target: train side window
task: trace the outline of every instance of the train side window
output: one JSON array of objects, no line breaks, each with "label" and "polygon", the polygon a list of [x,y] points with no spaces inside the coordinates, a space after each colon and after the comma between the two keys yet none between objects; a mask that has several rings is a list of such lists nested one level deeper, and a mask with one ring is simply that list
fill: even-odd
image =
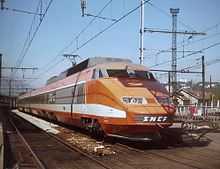
[{"label": "train side window", "polygon": [[35,103],[40,104],[42,103],[42,95],[38,95],[33,97]]},{"label": "train side window", "polygon": [[150,73],[150,78],[151,80],[155,80],[155,79],[154,75],[150,72],[149,75]]},{"label": "train side window", "polygon": [[51,104],[55,103],[56,98],[55,100],[56,97],[56,93],[54,92],[50,93],[48,95],[48,103]]},{"label": "train side window", "polygon": [[37,98],[37,103],[41,104],[43,102],[42,95],[38,95]]},{"label": "train side window", "polygon": [[76,86],[74,98],[74,102],[72,103],[77,104],[81,104],[85,103],[85,97],[84,84],[80,84]]},{"label": "train side window", "polygon": [[43,98],[44,96],[43,100],[43,104],[47,104],[48,98],[48,94],[46,92],[44,95],[43,93]]},{"label": "train side window", "polygon": [[56,103],[59,104],[70,104],[72,101],[72,87],[67,87],[69,88],[66,88],[56,91]]},{"label": "train side window", "polygon": [[107,72],[110,78],[111,77],[129,77],[127,70],[123,69],[108,69]]},{"label": "train side window", "polygon": [[97,78],[96,73],[97,75],[96,71],[97,73],[96,69],[93,69],[92,78],[92,79],[96,79]]},{"label": "train side window", "polygon": [[104,77],[104,75],[101,69],[93,69],[92,79],[96,79]]},{"label": "train side window", "polygon": [[35,101],[36,96],[31,97],[27,98],[27,103],[31,104],[36,102]]},{"label": "train side window", "polygon": [[99,71],[99,78],[102,78],[103,76],[103,74],[100,68]]},{"label": "train side window", "polygon": [[58,99],[63,97],[67,97],[71,96],[72,87],[68,87],[68,88],[61,89],[57,91],[56,92],[56,98]]},{"label": "train side window", "polygon": [[147,71],[139,71],[135,70],[135,75],[137,78],[141,78],[149,80],[155,80],[155,79],[152,73]]},{"label": "train side window", "polygon": [[108,76],[104,75],[108,73],[105,73],[105,71],[101,69],[93,69],[92,79],[96,79],[101,78],[106,76],[106,77]]}]

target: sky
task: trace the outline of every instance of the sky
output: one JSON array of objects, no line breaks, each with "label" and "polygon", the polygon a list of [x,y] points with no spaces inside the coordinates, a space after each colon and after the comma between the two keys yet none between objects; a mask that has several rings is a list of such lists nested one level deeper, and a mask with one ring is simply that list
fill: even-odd
[{"label": "sky", "polygon": [[[25,41],[29,37],[27,42],[30,42],[30,37],[33,33],[40,21],[40,17],[37,15],[15,12],[10,10],[0,10],[0,51],[3,55],[3,66],[18,66],[18,62],[22,60],[20,67],[38,67],[37,71],[18,71],[3,70],[3,76],[13,76],[13,79],[34,78],[23,82],[31,87],[37,87],[42,86],[49,77],[56,75],[70,67],[71,63],[68,59],[64,59],[62,55],[71,53],[81,56],[76,60],[79,62],[89,57],[102,56],[126,58],[130,59],[135,63],[139,63],[139,40],[140,18],[140,10],[137,10],[94,39],[78,50],[76,48],[84,44],[88,40],[114,22],[96,18],[88,28],[78,38],[78,42],[76,37],[80,31],[84,29],[93,18],[88,16],[81,17],[80,0],[53,0],[26,54],[22,53]],[[144,25],[147,28],[172,30],[172,18],[170,12],[170,8],[180,8],[177,18],[177,31],[204,32],[205,36],[200,35],[190,38],[190,35],[177,35],[177,58],[178,56],[177,67],[178,70],[192,66],[198,66],[189,70],[201,71],[201,56],[204,55],[207,64],[206,69],[206,80],[211,76],[213,81],[220,81],[219,67],[219,63],[217,59],[220,59],[219,48],[220,50],[220,0],[152,0],[145,4]],[[153,69],[171,69],[171,51],[170,53],[172,43],[171,34],[151,33],[144,33],[144,45],[145,49],[144,56],[144,65]],[[109,18],[118,19],[126,13],[140,5],[140,0],[87,0],[86,13],[97,15],[104,6],[108,3],[107,7],[103,11],[100,16]],[[17,9],[35,12],[40,0],[6,0],[4,6],[13,9]],[[178,74],[178,80],[192,79],[196,81],[202,80],[200,74]],[[167,74],[156,73],[156,77],[163,82],[167,81]],[[44,11],[51,0],[43,0],[42,11]],[[192,51],[199,51],[203,51],[192,55]],[[165,64],[160,64],[167,61],[169,61]]]}]

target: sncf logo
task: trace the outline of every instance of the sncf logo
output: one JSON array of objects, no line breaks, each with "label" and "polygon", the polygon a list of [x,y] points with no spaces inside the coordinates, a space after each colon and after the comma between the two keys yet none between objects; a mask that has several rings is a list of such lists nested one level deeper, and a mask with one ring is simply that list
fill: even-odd
[{"label": "sncf logo", "polygon": [[167,120],[167,116],[144,116],[144,117],[143,121],[146,122],[165,122]]}]

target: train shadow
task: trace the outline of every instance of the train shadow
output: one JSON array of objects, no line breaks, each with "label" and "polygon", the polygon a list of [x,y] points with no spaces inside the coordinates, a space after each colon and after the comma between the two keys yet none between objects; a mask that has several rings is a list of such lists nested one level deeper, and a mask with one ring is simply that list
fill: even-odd
[{"label": "train shadow", "polygon": [[63,127],[83,134],[94,139],[99,142],[103,142],[106,144],[111,144],[113,145],[118,143],[126,145],[130,147],[131,147],[142,150],[161,149],[175,148],[184,147],[204,147],[209,145],[212,141],[212,140],[205,136],[199,139],[197,139],[194,135],[190,135],[184,134],[181,135],[177,132],[172,133],[172,132],[167,135],[163,135],[163,136],[160,140],[142,141],[124,140],[126,139],[107,137],[100,137],[92,135],[87,130],[70,125],[69,125],[55,121],[46,119],[43,118],[43,119],[56,124]]},{"label": "train shadow", "polygon": [[205,147],[209,145],[212,141],[211,139],[205,136],[201,138],[198,139],[198,138],[194,136],[196,135],[184,134],[177,138],[175,137],[163,137],[159,140],[143,141],[132,141],[115,138],[107,139],[106,143],[107,142],[111,144],[119,144],[117,143],[124,145],[137,149],[142,150],[147,150],[166,149],[171,149],[189,147],[191,148],[196,147]]}]

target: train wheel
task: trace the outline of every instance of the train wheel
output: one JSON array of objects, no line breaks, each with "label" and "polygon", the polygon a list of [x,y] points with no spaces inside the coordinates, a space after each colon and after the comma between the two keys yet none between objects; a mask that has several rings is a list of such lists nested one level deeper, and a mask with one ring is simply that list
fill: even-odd
[{"label": "train wheel", "polygon": [[178,132],[171,132],[169,133],[161,133],[161,142],[166,145],[178,145],[183,143],[182,137],[182,133]]},{"label": "train wheel", "polygon": [[94,119],[93,124],[89,129],[90,134],[91,132],[92,137],[96,138],[97,139],[101,139],[102,140],[104,136],[104,133],[101,126],[98,121],[99,120],[95,120]]}]

